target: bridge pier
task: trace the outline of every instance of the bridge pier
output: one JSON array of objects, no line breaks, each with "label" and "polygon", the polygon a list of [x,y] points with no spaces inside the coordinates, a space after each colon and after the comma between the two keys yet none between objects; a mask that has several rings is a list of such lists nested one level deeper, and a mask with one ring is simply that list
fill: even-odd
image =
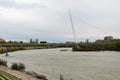
[{"label": "bridge pier", "polygon": [[6,55],[4,56],[9,56],[8,53],[8,47],[6,47]]}]

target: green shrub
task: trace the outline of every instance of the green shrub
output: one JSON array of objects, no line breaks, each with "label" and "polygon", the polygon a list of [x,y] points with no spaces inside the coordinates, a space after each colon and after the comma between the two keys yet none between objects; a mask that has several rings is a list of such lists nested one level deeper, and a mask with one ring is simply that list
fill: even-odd
[{"label": "green shrub", "polygon": [[25,70],[25,65],[23,63],[19,63],[19,69],[23,71]]},{"label": "green shrub", "polygon": [[65,80],[62,74],[60,74],[60,80]]},{"label": "green shrub", "polygon": [[34,72],[31,72],[27,71],[26,73],[35,77],[41,80],[48,80],[46,76],[42,74],[38,74]]},{"label": "green shrub", "polygon": [[0,65],[5,66],[7,66],[7,61],[6,61],[2,59],[0,59]]},{"label": "green shrub", "polygon": [[42,80],[49,80],[45,77],[47,76],[36,74],[36,76],[35,77]]},{"label": "green shrub", "polygon": [[[64,79],[64,77],[61,73],[60,75],[60,79],[58,80],[68,80],[70,79]],[[70,80],[73,80],[72,77]]]},{"label": "green shrub", "polygon": [[0,54],[6,53],[5,52],[5,48],[4,47],[0,47]]},{"label": "green shrub", "polygon": [[19,67],[17,63],[12,63],[11,69],[12,68],[14,70],[19,70]]},{"label": "green shrub", "polygon": [[24,71],[25,69],[25,65],[22,63],[12,63],[11,69],[12,68],[14,70],[19,70]]}]

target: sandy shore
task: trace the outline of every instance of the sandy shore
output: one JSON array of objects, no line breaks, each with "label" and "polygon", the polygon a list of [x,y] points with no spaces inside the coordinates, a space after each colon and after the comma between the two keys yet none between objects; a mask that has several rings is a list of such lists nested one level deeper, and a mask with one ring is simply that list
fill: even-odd
[{"label": "sandy shore", "polygon": [[2,66],[0,66],[0,70],[4,71],[17,77],[23,80],[41,80],[39,79],[38,79],[31,75],[29,75],[24,72],[14,70],[10,70],[9,68]]}]

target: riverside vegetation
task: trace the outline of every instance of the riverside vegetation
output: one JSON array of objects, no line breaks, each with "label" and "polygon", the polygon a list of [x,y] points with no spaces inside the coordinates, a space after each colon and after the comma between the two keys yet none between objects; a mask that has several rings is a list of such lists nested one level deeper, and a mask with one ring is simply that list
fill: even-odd
[{"label": "riverside vegetation", "polygon": [[0,65],[8,67],[7,66],[7,61],[6,61],[2,59],[0,59]]},{"label": "riverside vegetation", "polygon": [[[68,80],[70,79],[65,79],[63,75],[61,73],[60,75],[60,79],[58,80]],[[72,78],[69,80],[74,80]]]},{"label": "riverside vegetation", "polygon": [[22,63],[12,63],[11,69],[16,70],[24,71],[25,69],[25,65]]},{"label": "riverside vegetation", "polygon": [[[22,80],[18,78],[5,72],[1,70],[0,71],[0,80]],[[11,69],[13,70],[17,70],[25,72],[25,65],[22,63],[18,63],[14,62],[13,64],[12,62]],[[34,72],[26,72],[26,73],[35,77],[41,80],[48,80],[46,77],[46,76],[38,74]],[[0,59],[0,65],[2,66],[6,66],[7,68],[7,61],[6,61],[2,59]]]},{"label": "riverside vegetation", "polygon": [[73,51],[120,51],[120,40],[113,40],[109,42],[93,43],[87,43],[75,44],[73,47]]},{"label": "riverside vegetation", "polygon": [[[24,47],[8,47],[8,52],[11,52],[21,50],[26,50],[26,48]],[[1,54],[6,52],[6,47],[0,47],[0,54]]]},{"label": "riverside vegetation", "polygon": [[6,51],[6,46],[8,48],[8,52],[11,52],[21,50],[26,50],[39,49],[45,49],[52,48],[56,48],[62,45],[56,44],[42,44],[30,43],[16,44],[9,44],[3,43],[5,44],[0,44],[1,48],[0,46],[0,54],[7,52]]}]

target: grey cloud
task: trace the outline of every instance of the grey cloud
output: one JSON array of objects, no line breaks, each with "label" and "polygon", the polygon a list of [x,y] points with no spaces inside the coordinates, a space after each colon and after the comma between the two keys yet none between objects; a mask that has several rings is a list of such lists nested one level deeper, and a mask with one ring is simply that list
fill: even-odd
[{"label": "grey cloud", "polygon": [[[68,9],[71,9],[73,21],[74,23],[77,36],[77,37],[79,41],[84,40],[88,38],[92,39],[100,38],[110,34],[110,35],[115,34],[115,36],[120,37],[119,35],[120,33],[119,31],[120,27],[119,20],[120,22],[120,4],[119,6],[120,0],[63,0],[47,0],[46,2],[47,6],[43,4],[39,4],[35,3],[31,4],[19,4],[9,0],[0,0],[0,6],[6,7],[17,8],[16,10],[16,12],[18,8],[25,9],[33,8],[31,10],[31,11],[26,14],[29,15],[24,17],[20,20],[25,20],[27,21],[24,21],[24,26],[22,21],[18,20],[18,23],[16,17],[16,25],[7,24],[7,23],[5,22],[10,20],[14,22],[12,18],[5,21],[2,21],[5,19],[1,19],[2,23],[1,21],[0,26],[5,26],[5,28],[3,28],[0,30],[1,34],[4,33],[5,33],[5,29],[9,28],[13,28],[8,30],[7,30],[9,33],[9,35],[11,30],[12,31],[15,33],[11,34],[12,36],[17,34],[22,40],[22,36],[24,40],[26,36],[28,38],[34,37],[38,37],[38,38],[43,40],[44,39],[51,41],[62,41],[73,40],[73,37],[71,28],[71,24],[70,22]],[[41,9],[33,9],[36,8],[48,8],[48,7],[50,8],[45,10]],[[87,24],[81,21],[80,19],[84,20],[85,21],[90,24]],[[15,28],[17,25],[16,32],[13,30],[11,29],[16,29]],[[100,28],[97,28],[92,25],[94,25]],[[28,13],[32,13],[30,16]],[[14,38],[19,38],[15,36]],[[28,20],[28,19],[32,19],[29,21]],[[27,19],[23,19],[25,18],[29,18]],[[4,32],[1,31],[4,30]]]},{"label": "grey cloud", "polygon": [[48,6],[46,5],[39,4],[35,3],[31,4],[27,4],[23,3],[24,4],[19,4],[12,0],[0,0],[0,6],[2,7],[9,8],[13,8],[22,9],[20,8],[24,9],[37,8],[48,8]]}]

